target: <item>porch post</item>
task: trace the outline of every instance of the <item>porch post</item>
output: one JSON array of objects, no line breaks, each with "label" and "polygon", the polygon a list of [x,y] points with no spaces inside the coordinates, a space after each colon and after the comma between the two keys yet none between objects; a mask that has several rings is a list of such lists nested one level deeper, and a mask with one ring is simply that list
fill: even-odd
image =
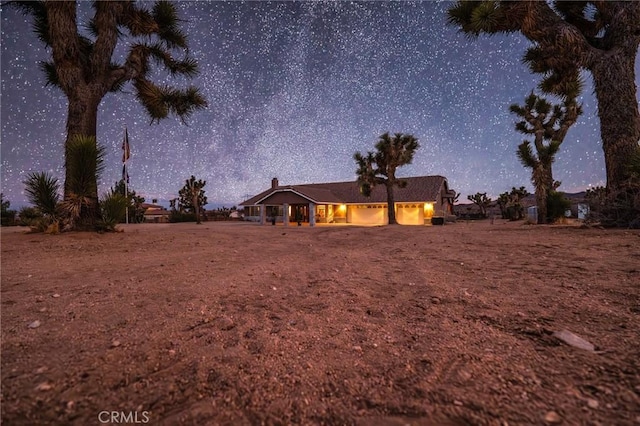
[{"label": "porch post", "polygon": [[289,224],[289,213],[288,208],[289,210],[289,205],[286,203],[284,203],[283,206],[283,224],[284,226],[288,226]]},{"label": "porch post", "polygon": [[259,205],[260,209],[260,222],[259,220],[260,225],[265,225],[266,221],[266,207],[264,204],[260,204],[262,205]]},{"label": "porch post", "polygon": [[313,203],[309,203],[309,225],[312,227],[314,227],[316,223],[315,213],[316,209],[315,210],[316,205]]}]

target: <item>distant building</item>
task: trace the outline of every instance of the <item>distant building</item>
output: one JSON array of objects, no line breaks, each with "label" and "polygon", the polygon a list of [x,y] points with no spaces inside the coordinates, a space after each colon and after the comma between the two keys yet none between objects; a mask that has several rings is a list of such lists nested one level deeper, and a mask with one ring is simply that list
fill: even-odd
[{"label": "distant building", "polygon": [[590,208],[588,204],[584,203],[578,203],[577,206],[577,215],[578,219],[585,220],[589,214],[590,210]]},{"label": "distant building", "polygon": [[[313,224],[320,223],[345,223],[365,225],[382,225],[388,223],[386,186],[380,185],[375,186],[369,198],[362,195],[357,181],[281,186],[275,177],[270,188],[240,204],[244,209],[245,220],[254,220],[264,224],[270,221],[281,222],[297,222]],[[396,218],[399,224],[412,225],[422,225],[431,222],[432,217],[451,216],[455,191],[449,189],[447,179],[442,176],[421,176],[417,177],[401,178],[408,183],[404,188],[394,187]]]},{"label": "distant building", "polygon": [[144,210],[144,223],[168,223],[169,221],[170,211],[159,205],[143,203],[142,207]]}]

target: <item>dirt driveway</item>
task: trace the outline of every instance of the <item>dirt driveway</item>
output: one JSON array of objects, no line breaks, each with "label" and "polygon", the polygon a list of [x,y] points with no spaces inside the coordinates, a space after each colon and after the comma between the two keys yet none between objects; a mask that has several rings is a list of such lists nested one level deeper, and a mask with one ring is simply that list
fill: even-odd
[{"label": "dirt driveway", "polygon": [[[528,424],[640,425],[640,231],[531,226],[496,221],[428,227],[277,227],[240,223],[130,225],[120,234],[73,233],[60,235],[26,234],[15,228],[2,228],[1,258],[1,398],[2,425],[98,425],[102,424],[199,425],[319,424],[336,425],[506,425]],[[565,330],[596,346],[593,351],[568,345],[553,334]]]}]

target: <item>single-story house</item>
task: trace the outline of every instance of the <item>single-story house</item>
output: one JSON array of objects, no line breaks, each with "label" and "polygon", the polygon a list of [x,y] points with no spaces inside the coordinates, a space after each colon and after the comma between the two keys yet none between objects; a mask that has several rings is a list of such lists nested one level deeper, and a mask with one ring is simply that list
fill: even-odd
[{"label": "single-story house", "polygon": [[[280,186],[277,178],[273,178],[270,188],[248,199],[239,205],[244,208],[244,219],[257,221],[263,224],[274,221],[281,223],[297,222],[308,223],[313,226],[317,223],[346,223],[364,225],[383,225],[388,223],[386,186],[375,185],[369,198],[363,195],[357,182],[344,182],[292,185]],[[447,179],[442,176],[419,176],[415,177],[401,178],[408,184],[403,188],[395,187],[394,191],[396,218],[399,224],[412,225],[431,224],[431,217],[443,217],[451,215],[455,191],[449,189]]]},{"label": "single-story house", "polygon": [[149,223],[168,223],[171,211],[166,209],[163,206],[152,204],[143,203],[141,207],[144,209],[144,222]]}]

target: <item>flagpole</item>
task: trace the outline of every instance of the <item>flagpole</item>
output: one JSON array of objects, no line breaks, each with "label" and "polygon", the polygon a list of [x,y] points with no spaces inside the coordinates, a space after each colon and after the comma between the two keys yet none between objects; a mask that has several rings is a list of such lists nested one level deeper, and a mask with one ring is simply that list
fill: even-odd
[{"label": "flagpole", "polygon": [[125,126],[125,133],[123,142],[122,146],[123,154],[123,176],[125,191],[125,197],[127,201],[127,208],[125,214],[125,220],[126,224],[129,224],[129,202],[128,185],[129,175],[128,177],[127,163],[130,156],[130,151],[127,128]]},{"label": "flagpole", "polygon": [[125,217],[125,222],[128,226],[129,222],[129,208],[128,187],[128,181],[127,176],[128,178],[128,172],[126,166],[127,165],[126,160],[123,167],[124,172],[125,180],[124,178],[125,186],[125,197],[127,200],[127,205]]}]

